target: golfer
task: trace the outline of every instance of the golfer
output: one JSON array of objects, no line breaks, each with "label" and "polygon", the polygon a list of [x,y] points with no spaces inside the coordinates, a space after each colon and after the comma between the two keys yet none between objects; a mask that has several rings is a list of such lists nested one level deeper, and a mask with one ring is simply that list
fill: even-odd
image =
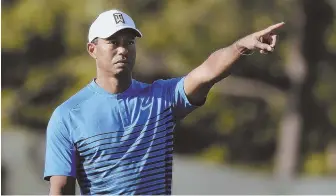
[{"label": "golfer", "polygon": [[171,195],[173,150],[173,133],[176,123],[197,108],[204,104],[208,93],[213,85],[229,75],[230,68],[237,59],[243,55],[250,54],[256,49],[265,54],[273,51],[276,43],[276,35],[272,32],[285,24],[279,23],[240,39],[229,46],[213,52],[206,60],[185,76],[166,80],[158,80],[149,85],[132,79],[132,72],[136,58],[136,38],[141,38],[142,34],[136,27],[131,17],[119,10],[109,10],[100,14],[92,24],[88,33],[87,51],[96,63],[96,75],[93,80],[74,95],[55,109],[48,124],[46,138],[46,150],[44,179],[50,182],[50,195],[75,194],[75,181],[79,184],[81,194],[88,195],[119,195],[123,194],[132,195]]}]

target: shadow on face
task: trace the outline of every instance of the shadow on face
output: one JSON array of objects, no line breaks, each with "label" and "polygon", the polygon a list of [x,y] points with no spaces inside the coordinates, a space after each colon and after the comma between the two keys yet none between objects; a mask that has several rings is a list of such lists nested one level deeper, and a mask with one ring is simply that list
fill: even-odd
[{"label": "shadow on face", "polygon": [[136,57],[136,53],[135,40],[138,35],[135,30],[129,29],[123,29],[114,34],[107,38],[98,38],[94,39],[91,43],[88,43],[88,51],[91,56],[96,59],[97,69],[101,74],[112,76],[131,75],[135,62]]}]

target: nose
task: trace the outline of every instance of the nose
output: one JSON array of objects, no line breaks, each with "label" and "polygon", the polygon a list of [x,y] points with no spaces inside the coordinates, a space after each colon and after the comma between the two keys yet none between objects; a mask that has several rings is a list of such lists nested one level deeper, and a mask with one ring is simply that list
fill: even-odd
[{"label": "nose", "polygon": [[128,54],[128,50],[125,46],[121,45],[117,48],[118,54],[126,56]]}]

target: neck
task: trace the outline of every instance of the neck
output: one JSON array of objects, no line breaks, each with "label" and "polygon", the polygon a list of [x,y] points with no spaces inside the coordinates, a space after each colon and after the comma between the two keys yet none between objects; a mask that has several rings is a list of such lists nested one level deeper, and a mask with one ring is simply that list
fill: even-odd
[{"label": "neck", "polygon": [[109,76],[101,74],[100,75],[98,71],[97,76],[97,77],[95,81],[98,85],[108,92],[114,94],[121,93],[128,89],[131,84],[132,80],[132,78],[130,75],[126,76],[124,75],[119,77],[115,76]]}]

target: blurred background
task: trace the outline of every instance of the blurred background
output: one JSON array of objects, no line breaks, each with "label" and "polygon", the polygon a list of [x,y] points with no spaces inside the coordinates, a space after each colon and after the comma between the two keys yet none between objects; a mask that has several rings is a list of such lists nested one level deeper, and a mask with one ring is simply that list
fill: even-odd
[{"label": "blurred background", "polygon": [[2,43],[1,116],[2,164],[1,168],[2,194],[48,194],[48,184],[42,180],[44,165],[45,129],[51,114],[56,107],[90,82],[95,75],[95,63],[86,52],[87,32],[90,24],[100,12],[115,8],[120,9],[131,15],[144,36],[137,41],[137,61],[133,76],[140,81],[150,83],[157,79],[182,76],[200,64],[215,50],[230,44],[243,36],[278,22],[286,21],[285,27],[279,31],[279,42],[275,52],[265,56],[257,52],[251,56],[244,56],[236,63],[231,76],[216,85],[211,92],[205,105],[190,115],[178,125],[175,134],[175,149],[173,194],[336,194],[336,31],[336,0],[129,0],[59,0],[55,1],[39,0],[2,0]]}]

